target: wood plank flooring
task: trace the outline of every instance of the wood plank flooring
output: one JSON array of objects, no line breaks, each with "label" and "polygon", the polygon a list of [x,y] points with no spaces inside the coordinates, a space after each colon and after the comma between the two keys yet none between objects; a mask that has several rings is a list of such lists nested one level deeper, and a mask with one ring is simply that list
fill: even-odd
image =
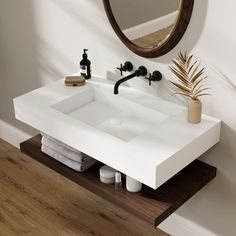
[{"label": "wood plank flooring", "polygon": [[18,149],[0,139],[0,236],[29,235],[38,236],[57,235],[88,236],[86,235],[109,236],[134,236],[139,235],[150,236],[154,235],[161,236],[166,236],[167,234],[160,230],[154,228],[150,225],[88,191],[43,165],[20,152]]},{"label": "wood plank flooring", "polygon": [[149,34],[139,38],[132,40],[133,43],[141,47],[146,48],[152,48],[156,47],[162,43],[162,41],[164,41],[167,36],[171,33],[174,26],[173,24],[167,27]]}]

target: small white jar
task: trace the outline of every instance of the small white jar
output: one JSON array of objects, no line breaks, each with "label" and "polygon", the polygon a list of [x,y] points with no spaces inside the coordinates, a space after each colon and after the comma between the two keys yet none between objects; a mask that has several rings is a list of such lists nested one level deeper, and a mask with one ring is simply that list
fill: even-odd
[{"label": "small white jar", "polygon": [[101,167],[100,170],[100,181],[106,184],[111,184],[115,182],[115,176],[116,170],[106,165],[105,165]]},{"label": "small white jar", "polygon": [[130,192],[137,192],[141,191],[142,187],[142,183],[128,176],[126,176],[126,189]]}]

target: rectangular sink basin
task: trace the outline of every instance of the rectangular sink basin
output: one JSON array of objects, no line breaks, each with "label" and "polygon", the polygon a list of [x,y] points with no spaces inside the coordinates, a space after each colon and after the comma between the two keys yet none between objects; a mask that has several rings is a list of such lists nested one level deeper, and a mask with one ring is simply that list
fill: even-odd
[{"label": "rectangular sink basin", "polygon": [[14,99],[15,114],[17,119],[61,141],[74,148],[79,150],[133,178],[155,189],[161,185],[214,145],[219,141],[221,121],[206,115],[202,115],[202,122],[195,125],[188,123],[186,119],[186,108],[167,101],[158,97],[149,95],[133,88],[121,86],[118,95],[113,94],[114,85],[109,83],[104,79],[94,77],[86,82],[85,86],[79,87],[65,87],[63,79],[23,95]]},{"label": "rectangular sink basin", "polygon": [[109,134],[124,141],[129,141],[139,135],[149,130],[159,122],[165,120],[168,116],[159,112],[128,100],[119,96],[115,96],[111,91],[107,91],[106,87],[96,86],[92,86],[82,92],[60,102],[52,106],[51,107],[75,119],[85,123],[93,127]]}]

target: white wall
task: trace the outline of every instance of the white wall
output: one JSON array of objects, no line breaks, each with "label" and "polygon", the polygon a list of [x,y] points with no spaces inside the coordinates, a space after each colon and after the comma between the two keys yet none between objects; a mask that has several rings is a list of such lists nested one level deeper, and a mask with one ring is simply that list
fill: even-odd
[{"label": "white wall", "polygon": [[[219,0],[196,0],[193,17],[189,28],[182,41],[173,51],[162,57],[151,60],[139,57],[130,52],[118,39],[112,30],[105,15],[101,0],[0,0],[0,112],[0,119],[12,126],[31,134],[35,132],[14,119],[12,103],[12,98],[38,87],[54,81],[65,75],[78,71],[78,63],[81,57],[81,52],[84,47],[88,48],[93,67],[93,72],[100,75],[106,75],[107,70],[114,72],[116,66],[128,59],[138,66],[142,64],[147,66],[150,70],[159,69],[167,76],[169,75],[167,67],[173,57],[175,57],[179,50],[191,50],[201,59],[208,69],[209,83],[212,88],[212,96],[205,98],[203,102],[205,112],[223,120],[221,142],[205,154],[202,159],[218,167],[218,177],[197,194],[177,211],[178,220],[189,223],[183,226],[183,230],[188,229],[188,234],[180,233],[181,226],[177,229],[169,228],[168,223],[162,226],[174,235],[188,236],[193,235],[215,235],[230,236],[235,235],[236,229],[236,85],[236,68],[235,64],[236,46],[236,28],[233,24],[236,20],[236,2],[232,0],[225,1]],[[150,88],[144,80],[138,78],[130,81],[130,85],[154,94],[159,94],[173,101],[184,103],[181,99],[170,97],[171,92],[165,81],[156,84]],[[200,232],[194,234],[194,230]]]}]

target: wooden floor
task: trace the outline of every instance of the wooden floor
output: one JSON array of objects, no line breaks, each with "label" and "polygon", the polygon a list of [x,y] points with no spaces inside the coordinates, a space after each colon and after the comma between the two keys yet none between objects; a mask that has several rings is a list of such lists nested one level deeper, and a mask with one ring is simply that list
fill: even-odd
[{"label": "wooden floor", "polygon": [[169,26],[160,30],[156,31],[152,33],[136,39],[132,40],[133,43],[141,47],[148,48],[152,48],[156,47],[162,43],[165,39],[172,31],[172,29],[174,25],[173,24]]},{"label": "wooden floor", "polygon": [[150,236],[154,235],[161,236],[166,236],[167,234],[143,222],[137,218],[120,209],[108,202],[89,192],[71,181],[25,155],[16,148],[0,139],[0,236],[29,235],[37,236],[58,235],[69,235],[84,236],[88,235],[109,236],[131,236],[140,235]]}]

